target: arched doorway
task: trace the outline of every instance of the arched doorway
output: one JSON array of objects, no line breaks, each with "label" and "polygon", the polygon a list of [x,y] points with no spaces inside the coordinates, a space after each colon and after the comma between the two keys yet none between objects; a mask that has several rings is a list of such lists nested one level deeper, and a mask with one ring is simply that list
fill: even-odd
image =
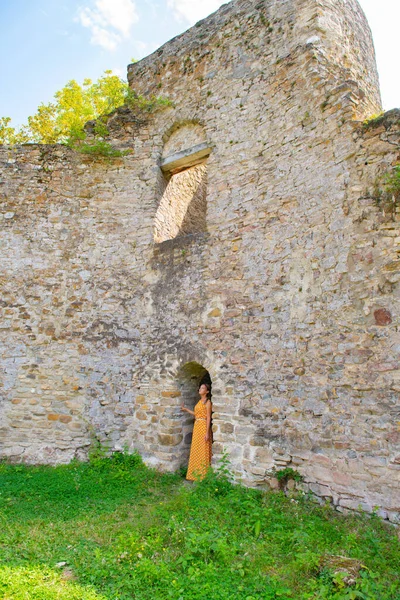
[{"label": "arched doorway", "polygon": [[[198,388],[203,383],[213,384],[209,373],[205,367],[195,361],[187,363],[180,368],[177,375],[178,388],[181,395],[181,403],[192,411],[199,399]],[[182,434],[183,438],[181,443],[180,452],[180,466],[186,466],[188,463],[193,427],[193,417],[186,413],[182,413]]]}]

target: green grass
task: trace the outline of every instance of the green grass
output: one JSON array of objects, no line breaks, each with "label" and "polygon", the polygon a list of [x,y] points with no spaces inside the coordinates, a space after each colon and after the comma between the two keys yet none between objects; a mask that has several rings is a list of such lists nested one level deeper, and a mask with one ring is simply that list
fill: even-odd
[{"label": "green grass", "polygon": [[[54,468],[0,465],[0,598],[7,600],[168,600],[236,600],[305,599],[326,600],[400,600],[400,544],[394,529],[380,522],[377,517],[354,516],[344,517],[328,507],[321,507],[305,497],[286,498],[283,493],[264,493],[230,484],[224,473],[213,473],[203,482],[186,487],[178,474],[161,474],[144,466],[138,455],[115,454],[111,459],[97,459],[90,464],[74,463]],[[348,586],[343,575],[328,567],[330,555],[340,555],[359,560],[363,566],[352,585]]]}]

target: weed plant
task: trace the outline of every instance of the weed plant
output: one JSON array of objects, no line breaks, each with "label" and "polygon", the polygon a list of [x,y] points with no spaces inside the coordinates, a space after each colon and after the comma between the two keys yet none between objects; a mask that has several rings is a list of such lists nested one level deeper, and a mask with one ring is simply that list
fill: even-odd
[{"label": "weed plant", "polygon": [[[145,466],[137,454],[116,453],[110,458],[94,455],[91,462],[54,467],[37,467],[0,465],[0,597],[9,600],[198,600],[207,598],[211,600],[400,600],[400,544],[394,529],[380,522],[376,516],[342,516],[327,506],[320,506],[305,496],[286,497],[283,493],[262,492],[231,483],[226,461],[215,471],[210,471],[205,479],[192,485],[184,484],[180,474],[162,474]],[[363,567],[349,585],[344,573],[337,573],[327,567],[326,557],[331,555],[345,556],[357,560]]]},{"label": "weed plant", "polygon": [[296,482],[301,482],[303,479],[300,473],[296,470],[290,467],[288,467],[281,469],[272,471],[272,474],[278,481],[281,489],[283,489],[288,482],[288,481],[292,480]]},{"label": "weed plant", "polygon": [[380,125],[384,123],[385,119],[385,113],[386,112],[382,111],[380,112],[372,115],[368,118],[363,121],[363,130],[365,131],[379,127]]},{"label": "weed plant", "polygon": [[400,163],[399,165],[394,166],[390,172],[385,175],[384,179],[384,183],[385,191],[388,195],[392,197],[392,201],[395,203],[400,200]]},{"label": "weed plant", "polygon": [[398,211],[400,200],[400,164],[397,164],[385,173],[376,181],[374,190],[372,196],[375,200],[383,212],[385,214],[390,216],[392,220],[396,220],[396,214]]}]

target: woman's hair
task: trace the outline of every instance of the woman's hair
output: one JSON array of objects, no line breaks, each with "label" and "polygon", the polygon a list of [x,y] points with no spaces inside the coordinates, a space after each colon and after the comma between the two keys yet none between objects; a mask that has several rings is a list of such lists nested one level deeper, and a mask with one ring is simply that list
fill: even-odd
[{"label": "woman's hair", "polygon": [[199,390],[202,385],[205,385],[208,391],[207,395],[207,399],[210,400],[211,400],[211,384],[205,381],[201,381],[198,388]]}]

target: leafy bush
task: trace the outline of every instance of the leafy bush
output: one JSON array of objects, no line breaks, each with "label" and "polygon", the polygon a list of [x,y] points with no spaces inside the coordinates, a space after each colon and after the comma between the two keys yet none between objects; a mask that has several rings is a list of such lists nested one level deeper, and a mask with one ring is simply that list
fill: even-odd
[{"label": "leafy bush", "polygon": [[291,480],[298,482],[302,482],[303,478],[299,472],[290,467],[287,467],[283,469],[275,470],[273,473],[275,477],[278,481],[282,487],[287,484],[288,481]]}]

